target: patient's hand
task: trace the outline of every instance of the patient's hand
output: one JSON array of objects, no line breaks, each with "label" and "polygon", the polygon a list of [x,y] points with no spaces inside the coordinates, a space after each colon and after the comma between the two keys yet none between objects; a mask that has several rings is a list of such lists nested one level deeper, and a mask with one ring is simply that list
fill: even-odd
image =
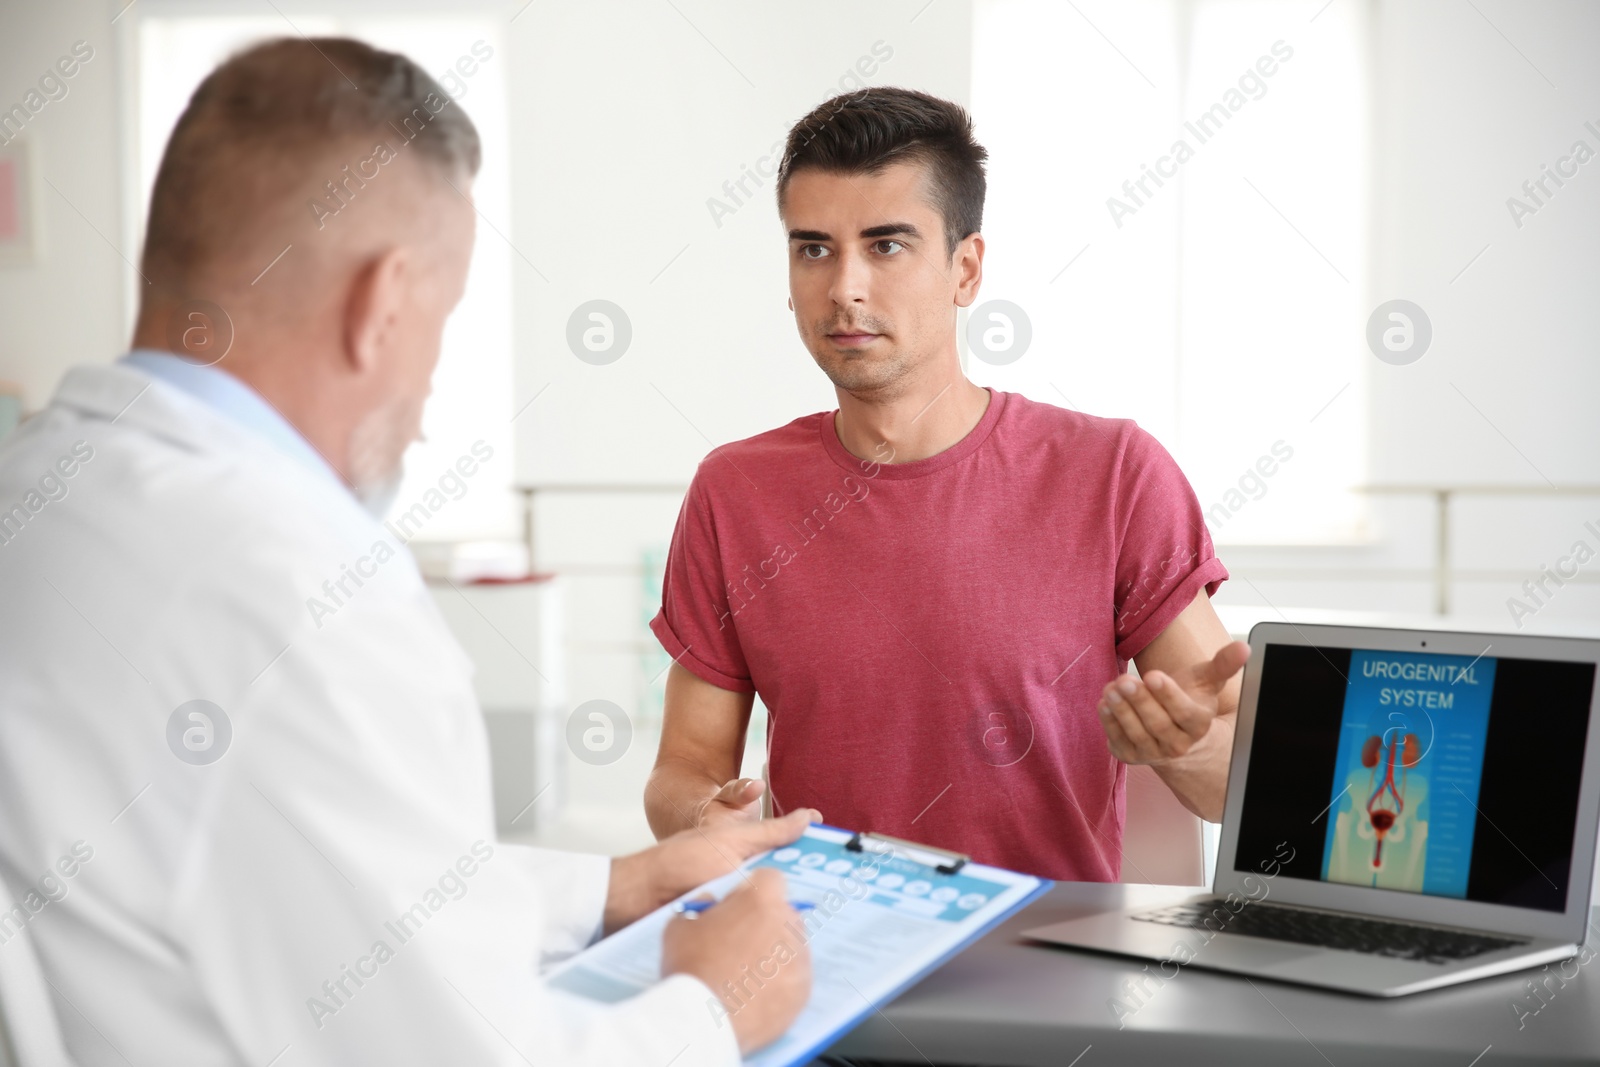
[{"label": "patient's hand", "polygon": [[741,778],[726,783],[719,792],[704,803],[700,810],[697,825],[704,827],[723,825],[732,822],[742,822],[755,821],[761,818],[761,797],[765,787],[761,780]]},{"label": "patient's hand", "polygon": [[1098,712],[1113,755],[1128,764],[1155,764],[1181,757],[1206,736],[1220,709],[1220,698],[1229,681],[1241,670],[1250,653],[1249,645],[1235,641],[1223,647],[1212,659],[1196,663],[1170,675],[1154,669],[1141,679],[1126,674],[1106,684]]},{"label": "patient's hand", "polygon": [[757,854],[792,843],[799,838],[809,823],[822,820],[820,812],[805,807],[778,819],[741,820],[735,824],[697,827],[678,832],[649,849],[613,859],[602,926],[607,936],[696,887],[728,873]]}]

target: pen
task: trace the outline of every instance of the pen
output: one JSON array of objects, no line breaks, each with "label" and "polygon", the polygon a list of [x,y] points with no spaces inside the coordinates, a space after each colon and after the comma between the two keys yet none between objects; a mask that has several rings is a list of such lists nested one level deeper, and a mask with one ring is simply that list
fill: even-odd
[{"label": "pen", "polygon": [[[681,914],[697,915],[720,902],[715,900],[692,900],[680,904],[676,910]],[[802,912],[811,910],[816,906],[812,901],[790,901],[791,906],[796,910]]]}]

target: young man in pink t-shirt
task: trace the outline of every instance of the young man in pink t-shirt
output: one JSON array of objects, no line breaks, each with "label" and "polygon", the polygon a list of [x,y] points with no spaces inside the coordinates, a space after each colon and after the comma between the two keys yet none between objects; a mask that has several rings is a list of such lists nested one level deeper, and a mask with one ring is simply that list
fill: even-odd
[{"label": "young man in pink t-shirt", "polygon": [[[1222,809],[1245,644],[1230,641],[1208,598],[1225,577],[1191,487],[1163,446],[1129,420],[1100,419],[972,384],[959,367],[955,309],[973,304],[982,283],[984,152],[959,106],[907,89],[871,89],[829,100],[791,130],[777,183],[779,211],[788,233],[791,304],[802,340],[835,386],[840,407],[715,450],[701,463],[678,517],[653,630],[671,656],[662,741],[644,800],[657,835],[724,820],[758,818],[765,787],[775,813],[813,806],[836,825],[898,836],[970,854],[975,860],[1061,879],[1113,881],[1120,876],[1125,763],[1149,763],[1190,810],[1216,821]],[[769,710],[767,783],[737,778],[755,692]],[[1143,680],[1123,674],[1133,658]]]}]

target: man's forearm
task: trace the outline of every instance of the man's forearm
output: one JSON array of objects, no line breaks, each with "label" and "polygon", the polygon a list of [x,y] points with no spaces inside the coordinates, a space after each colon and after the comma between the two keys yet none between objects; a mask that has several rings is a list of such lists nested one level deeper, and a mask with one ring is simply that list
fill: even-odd
[{"label": "man's forearm", "polygon": [[658,840],[698,825],[700,813],[708,801],[718,793],[724,783],[718,781],[701,768],[681,759],[667,758],[659,760],[646,782],[645,807],[648,822]]},{"label": "man's forearm", "polygon": [[1234,736],[1235,716],[1227,715],[1216,718],[1204,737],[1183,756],[1150,765],[1184,806],[1199,817],[1212,822],[1220,822],[1225,802],[1229,767]]}]

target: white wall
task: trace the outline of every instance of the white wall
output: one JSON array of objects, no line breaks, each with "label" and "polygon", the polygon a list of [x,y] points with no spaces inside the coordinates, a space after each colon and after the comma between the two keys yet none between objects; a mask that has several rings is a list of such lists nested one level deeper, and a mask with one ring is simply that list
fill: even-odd
[{"label": "white wall", "polygon": [[[833,393],[797,337],[787,303],[786,247],[774,206],[772,177],[745,182],[749,197],[737,205],[722,187],[761,165],[773,171],[789,125],[843,86],[902,84],[963,100],[967,99],[969,11],[967,3],[914,0],[868,5],[837,0],[800,6],[620,0],[604,4],[537,4],[514,26],[512,87],[519,203],[512,239],[528,259],[517,272],[518,397],[550,387],[520,421],[519,469],[525,481],[685,481],[711,445],[757,433],[803,414],[833,406]],[[593,367],[572,354],[564,337],[569,316],[579,304],[597,297],[620,304],[633,324],[632,345],[616,363]],[[734,209],[717,220],[706,202],[715,196]]]},{"label": "white wall", "polygon": [[[1600,275],[1593,244],[1600,227],[1600,163],[1589,163],[1518,229],[1505,202],[1580,139],[1600,153],[1600,134],[1584,129],[1586,119],[1600,127],[1600,70],[1592,61],[1592,43],[1600,38],[1600,6],[1572,3],[1480,3],[1479,8],[1436,0],[1385,0],[1372,4],[1374,150],[1372,301],[1407,298],[1427,311],[1435,331],[1431,349],[1415,364],[1395,367],[1371,360],[1367,375],[1370,481],[1382,485],[1600,486],[1600,426],[1592,401],[1600,390],[1600,307],[1593,298]],[[1234,547],[1224,555],[1238,579],[1224,587],[1222,602],[1430,612],[1436,524],[1432,498],[1402,495],[1375,498],[1371,543],[1318,552]],[[1514,625],[1505,601],[1581,538],[1600,551],[1600,538],[1583,530],[1585,519],[1600,525],[1600,493],[1583,496],[1464,496],[1452,503],[1450,560],[1466,574],[1450,586],[1451,611],[1501,628]],[[1592,567],[1548,598],[1528,627],[1600,625],[1600,567]]]},{"label": "white wall", "polygon": [[1500,33],[1469,6],[1439,0],[1378,5],[1376,118],[1379,128],[1375,277],[1378,298],[1403,297],[1423,305],[1434,322],[1434,349],[1413,367],[1380,367],[1372,386],[1374,475],[1380,481],[1600,482],[1600,425],[1583,399],[1600,393],[1600,305],[1593,299],[1597,277],[1593,240],[1600,231],[1600,165],[1587,165],[1519,230],[1505,201],[1580,138],[1600,152],[1600,136],[1584,128],[1586,119],[1600,128],[1600,66],[1594,62],[1593,45],[1600,37],[1600,8],[1592,4],[1501,3],[1481,5]]},{"label": "white wall", "polygon": [[0,17],[0,110],[22,102],[26,93],[77,40],[85,41],[95,53],[69,81],[67,97],[49,102],[28,122],[25,135],[36,154],[39,173],[56,188],[39,183],[44,249],[38,262],[28,267],[0,267],[0,377],[21,383],[30,410],[46,403],[65,369],[78,362],[105,361],[127,344],[122,289],[135,272],[124,258],[137,262],[137,249],[126,247],[122,238],[122,181],[119,173],[121,74],[112,19],[118,9],[107,0],[63,0],[57,3],[13,7]]}]

